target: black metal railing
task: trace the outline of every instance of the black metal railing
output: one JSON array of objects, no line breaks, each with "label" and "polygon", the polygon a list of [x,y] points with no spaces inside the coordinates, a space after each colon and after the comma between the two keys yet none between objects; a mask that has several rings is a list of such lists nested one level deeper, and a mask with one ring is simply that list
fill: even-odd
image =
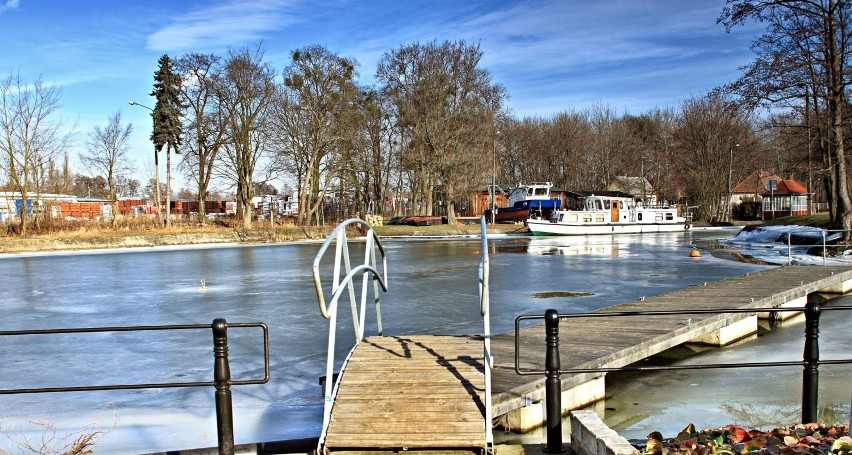
[{"label": "black metal railing", "polygon": [[[547,310],[544,315],[522,315],[515,319],[515,371],[520,375],[542,375],[546,377],[545,390],[547,437],[547,444],[544,450],[549,453],[561,453],[565,451],[562,441],[561,414],[561,374],[602,373],[614,372],[738,368],[759,368],[766,367],[803,366],[802,389],[802,422],[817,422],[818,382],[818,369],[820,364],[851,364],[852,359],[819,360],[819,318],[822,311],[852,310],[852,306],[839,306],[823,307],[819,302],[808,302],[805,307],[717,309],[634,311],[560,314],[554,309]],[[805,316],[805,335],[803,359],[799,361],[724,363],[689,365],[650,365],[638,366],[561,369],[559,349],[559,320],[564,319],[641,316],[743,313],[749,314],[768,313],[774,316],[784,312],[803,312]],[[520,340],[521,322],[541,319],[545,320],[545,341],[546,345],[544,370],[521,370],[520,365]]]},{"label": "black metal railing", "polygon": [[[47,335],[79,333],[123,332],[190,330],[212,329],[214,358],[213,381],[146,383],[138,384],[118,384],[83,386],[34,388],[0,389],[0,395],[42,393],[76,392],[162,388],[214,387],[217,422],[218,442],[219,454],[233,455],[234,451],[233,416],[231,386],[266,384],[270,378],[269,347],[268,326],[262,322],[252,323],[227,323],[225,319],[219,318],[208,324],[144,326],[102,327],[52,329],[5,331],[0,331],[0,336]],[[257,379],[232,380],[230,374],[230,365],[228,355],[228,328],[253,328],[262,328],[263,334],[264,362],[264,378]]]}]

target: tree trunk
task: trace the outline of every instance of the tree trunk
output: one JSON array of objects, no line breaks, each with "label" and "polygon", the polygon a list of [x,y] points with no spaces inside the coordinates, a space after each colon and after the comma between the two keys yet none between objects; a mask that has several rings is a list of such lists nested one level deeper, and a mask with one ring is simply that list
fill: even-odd
[{"label": "tree trunk", "polygon": [[170,229],[171,223],[171,157],[171,145],[167,145],[166,153],[167,157],[167,170],[166,193],[166,214],[165,227]]},{"label": "tree trunk", "polygon": [[157,219],[159,224],[162,225],[163,222],[161,210],[161,200],[159,170],[158,158],[158,154],[160,150],[155,150],[155,202],[155,208]]},{"label": "tree trunk", "polygon": [[458,224],[458,222],[455,213],[455,204],[453,201],[449,201],[447,205],[447,221],[448,225],[454,225]]},{"label": "tree trunk", "polygon": [[28,195],[26,190],[21,191],[21,213],[20,220],[21,218],[20,229],[20,236],[22,237],[26,236],[27,231],[28,217],[27,209]]}]

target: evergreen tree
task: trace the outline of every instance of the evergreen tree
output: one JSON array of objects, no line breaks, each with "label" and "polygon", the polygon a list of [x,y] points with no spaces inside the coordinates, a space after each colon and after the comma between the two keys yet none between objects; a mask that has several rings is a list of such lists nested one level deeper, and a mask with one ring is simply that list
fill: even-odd
[{"label": "evergreen tree", "polygon": [[[155,82],[151,95],[157,99],[153,112],[153,130],[151,138],[155,146],[155,166],[158,170],[157,153],[165,148],[167,159],[166,204],[166,214],[165,223],[166,227],[170,227],[171,161],[171,152],[179,153],[179,148],[181,144],[182,127],[180,111],[183,107],[180,98],[180,91],[181,79],[173,70],[173,64],[169,56],[164,54],[158,61],[159,67],[154,76]],[[157,181],[159,174],[157,170]]]}]

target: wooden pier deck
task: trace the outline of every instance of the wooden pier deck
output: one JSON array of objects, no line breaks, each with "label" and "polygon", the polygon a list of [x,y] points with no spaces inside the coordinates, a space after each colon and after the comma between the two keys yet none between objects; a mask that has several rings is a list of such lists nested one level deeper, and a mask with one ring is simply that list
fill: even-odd
[{"label": "wooden pier deck", "polygon": [[[590,318],[569,320],[560,322],[560,347],[561,369],[621,367],[637,362],[673,347],[692,341],[730,326],[749,315],[723,314],[719,315],[700,315]],[[804,306],[808,295],[818,292],[848,292],[848,283],[852,278],[852,267],[793,266],[776,268],[697,286],[607,308],[599,311],[606,312],[620,311],[679,310],[729,308],[769,308],[793,303],[797,306]],[[518,429],[536,424],[511,422],[505,416],[514,411],[539,404],[545,396],[545,376],[520,376],[514,370],[514,332],[492,337],[492,349],[495,367],[492,371],[493,416],[500,416],[502,426]],[[544,370],[545,334],[543,324],[521,329],[521,369]],[[563,392],[602,376],[597,374],[562,375]],[[569,308],[561,313],[571,313]]]},{"label": "wooden pier deck", "polygon": [[420,336],[368,337],[354,350],[341,374],[340,387],[336,396],[324,445],[326,452],[361,452],[414,450],[478,452],[486,448],[485,405],[485,386],[483,340],[481,336]]}]

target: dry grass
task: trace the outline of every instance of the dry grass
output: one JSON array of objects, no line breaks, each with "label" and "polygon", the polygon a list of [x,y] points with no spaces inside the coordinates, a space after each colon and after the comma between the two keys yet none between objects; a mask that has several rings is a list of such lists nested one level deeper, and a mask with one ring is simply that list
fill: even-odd
[{"label": "dry grass", "polygon": [[[174,223],[167,229],[154,220],[144,219],[123,219],[114,229],[109,222],[53,220],[29,228],[26,236],[21,236],[14,228],[0,232],[0,253],[14,253],[150,246],[237,242],[242,243],[266,243],[308,240],[324,240],[335,225],[305,227],[286,222],[271,226],[269,222],[254,222],[251,230],[243,230],[240,224],[231,218],[222,218],[203,225],[190,222]],[[480,231],[480,225],[404,226],[375,226],[376,233],[381,237],[476,236]],[[528,232],[523,225],[488,225],[489,234]],[[353,229],[350,235],[355,236],[362,235]]]},{"label": "dry grass", "polygon": [[41,429],[41,433],[33,437],[11,435],[6,427],[0,428],[0,433],[16,447],[9,450],[0,448],[0,455],[30,454],[39,455],[90,455],[94,454],[93,448],[104,438],[108,435],[118,422],[118,417],[112,427],[106,430],[97,430],[95,424],[88,425],[81,430],[64,436],[58,436],[56,425],[45,422],[28,421],[28,423]]}]

